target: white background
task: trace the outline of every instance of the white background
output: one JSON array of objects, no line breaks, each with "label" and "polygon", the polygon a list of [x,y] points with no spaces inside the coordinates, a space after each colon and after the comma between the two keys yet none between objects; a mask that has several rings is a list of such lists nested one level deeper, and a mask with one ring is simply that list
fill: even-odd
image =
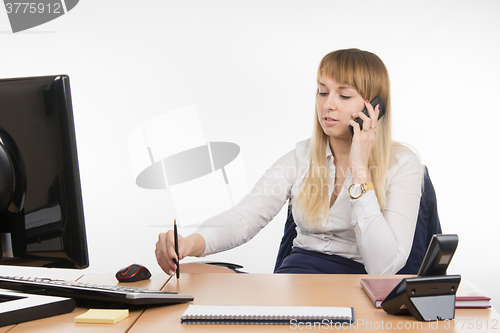
[{"label": "white background", "polygon": [[[500,1],[456,1],[178,1],[82,0],[73,10],[58,19],[27,31],[12,34],[5,10],[0,10],[0,78],[66,73],[71,80],[91,266],[86,272],[111,273],[136,261],[159,273],[154,256],[154,245],[158,233],[171,227],[174,212],[167,191],[142,189],[136,186],[129,155],[128,135],[140,124],[158,115],[188,105],[196,105],[207,141],[232,141],[240,146],[250,187],[268,166],[311,133],[314,109],[315,77],[318,63],[325,54],[336,49],[354,47],[374,52],[384,60],[391,76],[394,139],[413,145],[429,169],[437,194],[443,233],[458,233],[461,241],[448,273],[460,274],[490,295],[496,308],[500,309],[500,291],[498,287],[499,213],[497,138],[500,82],[499,50],[500,22]],[[251,273],[268,273],[272,271],[285,217],[283,212],[251,242],[237,249],[217,255],[214,259],[241,263]],[[204,202],[192,202],[196,209],[203,209]],[[182,235],[193,231],[182,226]]]}]

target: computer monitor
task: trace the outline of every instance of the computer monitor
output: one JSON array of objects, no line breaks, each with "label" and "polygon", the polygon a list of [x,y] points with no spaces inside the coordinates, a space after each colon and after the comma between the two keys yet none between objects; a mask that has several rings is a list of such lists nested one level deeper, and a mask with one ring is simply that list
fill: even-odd
[{"label": "computer monitor", "polygon": [[89,264],[77,152],[69,78],[66,74],[52,76],[0,79],[0,239],[2,247],[0,265],[85,269]]}]

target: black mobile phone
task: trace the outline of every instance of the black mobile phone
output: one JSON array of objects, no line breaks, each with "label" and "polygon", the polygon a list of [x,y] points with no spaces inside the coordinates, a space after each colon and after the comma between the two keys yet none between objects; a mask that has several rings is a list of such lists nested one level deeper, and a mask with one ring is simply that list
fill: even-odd
[{"label": "black mobile phone", "polygon": [[[378,118],[379,120],[385,113],[385,107],[380,97],[376,96],[371,103],[371,104],[375,110],[376,105],[379,105],[380,110]],[[363,128],[363,120],[359,117],[354,120],[354,121],[358,123],[361,131]],[[365,107],[363,111],[362,111],[365,115],[369,117],[369,113],[366,107]],[[352,126],[348,126],[352,136],[354,135],[354,131]]]}]

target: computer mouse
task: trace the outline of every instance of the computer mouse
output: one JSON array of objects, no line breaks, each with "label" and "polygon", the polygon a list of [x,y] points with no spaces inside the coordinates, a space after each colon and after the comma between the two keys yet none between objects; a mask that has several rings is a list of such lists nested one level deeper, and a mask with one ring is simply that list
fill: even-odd
[{"label": "computer mouse", "polygon": [[146,267],[138,264],[133,264],[121,269],[117,272],[115,276],[119,282],[133,282],[148,279],[152,276],[150,272]]}]

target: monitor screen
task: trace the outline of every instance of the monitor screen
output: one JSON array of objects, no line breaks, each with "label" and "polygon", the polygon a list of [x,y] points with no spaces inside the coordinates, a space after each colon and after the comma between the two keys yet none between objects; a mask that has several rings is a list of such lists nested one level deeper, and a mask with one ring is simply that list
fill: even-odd
[{"label": "monitor screen", "polygon": [[0,264],[22,266],[84,269],[89,265],[74,125],[69,79],[66,75],[49,76],[6,79],[0,79],[0,240],[2,247]]}]

